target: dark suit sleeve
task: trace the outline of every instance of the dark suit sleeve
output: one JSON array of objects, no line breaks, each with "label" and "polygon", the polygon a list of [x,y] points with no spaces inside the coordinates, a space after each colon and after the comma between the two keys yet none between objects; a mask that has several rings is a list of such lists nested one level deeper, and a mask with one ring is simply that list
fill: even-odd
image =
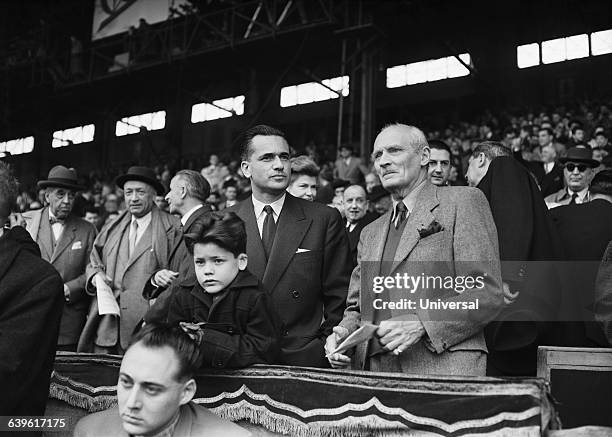
[{"label": "dark suit sleeve", "polygon": [[338,211],[333,209],[326,231],[325,240],[325,248],[323,254],[322,288],[324,305],[324,317],[325,319],[320,328],[320,334],[322,338],[326,338],[331,332],[333,327],[337,325],[341,321],[345,309],[351,268],[351,258],[348,241],[341,217]]},{"label": "dark suit sleeve", "polygon": [[[48,391],[49,378],[56,346],[63,303],[63,283],[58,273],[44,270],[31,273],[44,275],[40,280],[29,286],[23,288],[20,293],[12,302],[10,306],[3,308],[0,318],[0,385],[2,392],[0,399],[0,415],[7,415],[17,406],[31,405],[40,402],[36,398],[45,383]],[[21,414],[40,415],[43,411],[20,411]],[[44,371],[47,366],[50,372]]]},{"label": "dark suit sleeve", "polygon": [[595,286],[595,319],[600,325],[609,344],[612,346],[612,241],[608,245],[601,264],[598,271]]},{"label": "dark suit sleeve", "polygon": [[[82,274],[66,283],[70,291],[70,305],[81,300],[88,295],[85,293],[86,275],[85,269],[87,262],[85,264]],[[86,238],[84,242],[86,250],[86,260],[89,260],[97,232],[93,224],[86,227]]]}]

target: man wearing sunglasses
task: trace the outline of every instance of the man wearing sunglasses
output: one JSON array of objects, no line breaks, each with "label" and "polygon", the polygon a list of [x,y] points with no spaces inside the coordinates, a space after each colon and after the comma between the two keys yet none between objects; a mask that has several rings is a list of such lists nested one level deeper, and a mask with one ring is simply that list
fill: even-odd
[{"label": "man wearing sunglasses", "polygon": [[600,164],[592,158],[591,150],[584,147],[573,147],[568,150],[567,155],[559,160],[564,167],[565,188],[544,198],[549,209],[562,205],[575,204],[582,204],[590,201],[590,195],[588,189],[589,184],[594,175],[594,169]]}]

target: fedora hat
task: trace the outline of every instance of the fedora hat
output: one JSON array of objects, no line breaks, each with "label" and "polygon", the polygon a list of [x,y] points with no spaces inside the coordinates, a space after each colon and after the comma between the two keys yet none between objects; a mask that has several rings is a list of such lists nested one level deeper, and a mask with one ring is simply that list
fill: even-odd
[{"label": "fedora hat", "polygon": [[85,189],[78,184],[76,170],[60,165],[52,167],[46,180],[42,180],[37,183],[38,188],[56,187],[70,189],[77,191]]},{"label": "fedora hat", "polygon": [[133,180],[144,182],[152,186],[156,191],[158,195],[163,195],[165,191],[164,186],[157,180],[155,172],[151,169],[146,167],[138,166],[133,166],[128,169],[127,173],[116,178],[116,185],[123,189],[124,185],[127,181],[135,181]]},{"label": "fedora hat", "polygon": [[600,162],[592,158],[592,152],[590,148],[582,147],[573,147],[567,150],[567,154],[563,157],[559,159],[560,163],[564,164],[568,162],[573,162],[584,163],[588,165],[592,168],[595,168],[599,166]]}]

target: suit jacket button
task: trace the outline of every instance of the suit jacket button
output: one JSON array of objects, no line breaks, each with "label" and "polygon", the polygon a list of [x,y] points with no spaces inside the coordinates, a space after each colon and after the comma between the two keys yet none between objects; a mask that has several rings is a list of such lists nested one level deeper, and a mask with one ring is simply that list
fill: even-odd
[{"label": "suit jacket button", "polygon": [[227,332],[230,334],[232,334],[234,331],[233,327],[228,327]]},{"label": "suit jacket button", "polygon": [[289,334],[288,330],[284,330],[282,334],[282,335],[286,337],[286,336],[290,335]]},{"label": "suit jacket button", "polygon": [[300,293],[296,290],[295,289],[292,293],[292,296],[297,299],[298,298],[300,297]]}]

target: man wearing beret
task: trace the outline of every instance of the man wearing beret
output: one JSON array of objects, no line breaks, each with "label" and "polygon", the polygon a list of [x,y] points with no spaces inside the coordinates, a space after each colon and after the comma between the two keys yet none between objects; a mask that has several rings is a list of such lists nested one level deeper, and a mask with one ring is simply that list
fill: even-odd
[{"label": "man wearing beret", "polygon": [[97,232],[94,226],[72,213],[77,191],[83,190],[77,183],[76,170],[57,165],[49,171],[47,179],[38,182],[38,189],[45,189],[45,199],[48,206],[38,210],[25,212],[23,216],[26,221],[26,228],[35,242],[39,245],[42,258],[52,264],[62,277],[65,303],[63,307],[58,344],[58,350],[76,351],[77,343],[84,325],[91,298],[85,292],[85,271]]},{"label": "man wearing beret", "polygon": [[127,347],[130,336],[149,308],[149,301],[142,296],[142,288],[155,271],[168,268],[171,251],[181,240],[180,222],[176,218],[156,207],[155,196],[164,194],[164,187],[156,178],[154,171],[145,167],[134,166],[116,180],[117,185],[123,189],[127,208],[117,219],[102,229],[95,241],[87,271],[87,292],[96,296],[90,309],[90,313],[78,346],[78,351],[122,354]]}]

